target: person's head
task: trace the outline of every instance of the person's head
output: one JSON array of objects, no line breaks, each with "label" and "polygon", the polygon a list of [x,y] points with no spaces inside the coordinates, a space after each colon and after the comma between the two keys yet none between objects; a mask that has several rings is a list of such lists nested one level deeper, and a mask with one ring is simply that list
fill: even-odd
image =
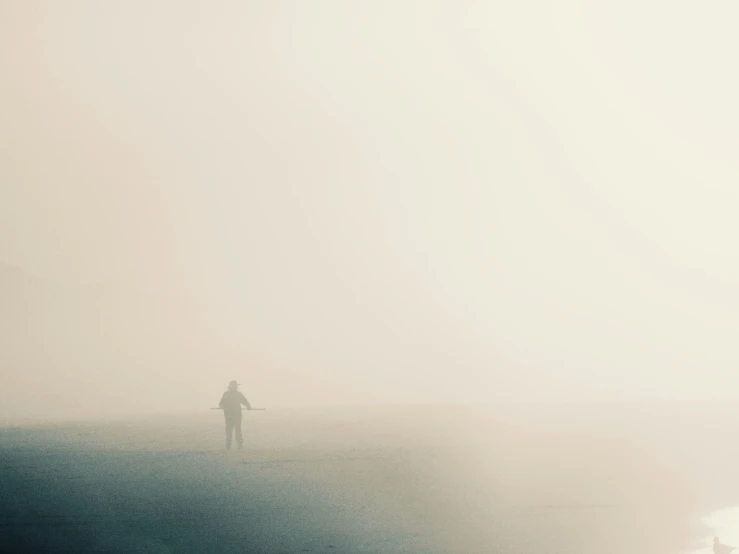
[{"label": "person's head", "polygon": [[238,386],[238,383],[234,380],[233,380],[229,382],[228,389],[231,390],[237,390]]}]

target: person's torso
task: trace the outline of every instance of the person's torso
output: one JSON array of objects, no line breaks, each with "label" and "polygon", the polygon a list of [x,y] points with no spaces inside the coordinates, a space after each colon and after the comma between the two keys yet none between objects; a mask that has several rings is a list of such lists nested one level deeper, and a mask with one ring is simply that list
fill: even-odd
[{"label": "person's torso", "polygon": [[236,412],[240,413],[241,409],[241,404],[244,398],[243,394],[238,391],[228,391],[224,393],[221,404],[224,411],[229,412]]}]

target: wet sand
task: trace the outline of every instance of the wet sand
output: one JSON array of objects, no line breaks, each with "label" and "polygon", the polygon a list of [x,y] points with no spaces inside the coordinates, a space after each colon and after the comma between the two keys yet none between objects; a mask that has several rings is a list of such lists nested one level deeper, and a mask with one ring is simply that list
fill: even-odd
[{"label": "wet sand", "polygon": [[245,450],[224,452],[223,425],[220,413],[100,422],[13,426],[0,429],[0,536],[2,552],[244,552],[269,554],[311,552],[373,553],[534,553],[674,554],[689,549],[700,510],[682,478],[626,442],[584,434],[525,429],[484,418],[468,409],[450,407],[252,412],[244,415]]}]

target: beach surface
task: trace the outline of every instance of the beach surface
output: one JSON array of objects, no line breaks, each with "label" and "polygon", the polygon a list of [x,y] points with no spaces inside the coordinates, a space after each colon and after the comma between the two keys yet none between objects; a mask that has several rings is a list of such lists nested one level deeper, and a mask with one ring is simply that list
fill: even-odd
[{"label": "beach surface", "polygon": [[0,550],[10,552],[241,552],[270,554],[312,552],[375,553],[529,553],[673,554],[690,551],[700,534],[699,517],[704,508],[693,492],[688,477],[630,438],[570,427],[566,430],[516,424],[463,407],[371,407],[336,409],[276,410],[244,413],[245,449],[225,452],[221,412],[97,421],[6,425],[0,432]]}]

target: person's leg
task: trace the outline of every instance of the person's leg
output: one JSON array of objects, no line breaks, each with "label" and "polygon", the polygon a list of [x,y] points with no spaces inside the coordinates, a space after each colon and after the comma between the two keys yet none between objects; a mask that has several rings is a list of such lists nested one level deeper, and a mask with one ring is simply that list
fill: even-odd
[{"label": "person's leg", "polygon": [[233,418],[226,417],[226,448],[228,451],[231,447],[233,431],[234,431],[234,422]]},{"label": "person's leg", "polygon": [[243,445],[242,429],[241,425],[242,419],[240,413],[239,416],[235,418],[234,423],[236,438],[237,445],[240,450]]}]

